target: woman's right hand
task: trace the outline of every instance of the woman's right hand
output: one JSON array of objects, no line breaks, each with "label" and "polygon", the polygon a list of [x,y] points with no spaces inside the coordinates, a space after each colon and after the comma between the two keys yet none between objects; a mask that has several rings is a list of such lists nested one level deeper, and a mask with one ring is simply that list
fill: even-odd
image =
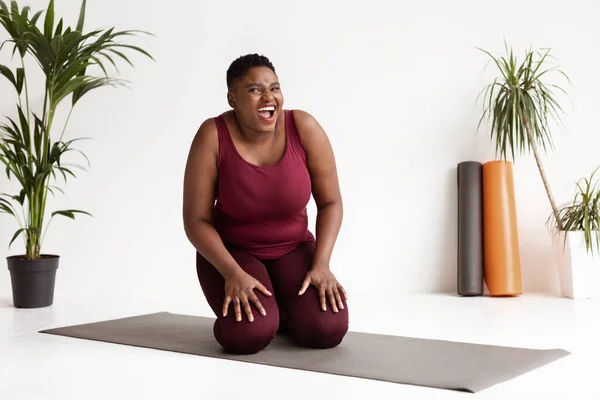
[{"label": "woman's right hand", "polygon": [[236,319],[239,323],[242,319],[242,309],[244,310],[250,322],[254,322],[254,318],[250,304],[251,302],[257,308],[261,315],[265,316],[266,312],[255,293],[253,289],[257,289],[267,296],[272,296],[271,292],[261,283],[249,274],[244,271],[240,271],[233,274],[225,279],[225,297],[223,305],[223,317],[227,316],[229,305],[233,302]]}]

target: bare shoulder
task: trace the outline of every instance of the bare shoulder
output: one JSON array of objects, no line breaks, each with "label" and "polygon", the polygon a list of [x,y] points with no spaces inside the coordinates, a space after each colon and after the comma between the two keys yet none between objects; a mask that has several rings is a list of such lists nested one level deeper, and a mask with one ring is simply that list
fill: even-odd
[{"label": "bare shoulder", "polygon": [[331,143],[324,129],[313,115],[303,110],[294,110],[293,113],[295,122],[307,156],[308,166],[315,179],[326,171],[329,173],[335,169],[335,158]]},{"label": "bare shoulder", "polygon": [[304,110],[297,109],[292,111],[293,113],[294,119],[300,135],[303,141],[311,142],[313,140],[321,138],[326,135],[325,131],[314,116],[310,113]]},{"label": "bare shoulder", "polygon": [[192,142],[192,150],[197,151],[201,150],[205,154],[206,151],[211,152],[218,150],[218,133],[216,124],[213,118],[209,118],[202,122],[195,135]]}]

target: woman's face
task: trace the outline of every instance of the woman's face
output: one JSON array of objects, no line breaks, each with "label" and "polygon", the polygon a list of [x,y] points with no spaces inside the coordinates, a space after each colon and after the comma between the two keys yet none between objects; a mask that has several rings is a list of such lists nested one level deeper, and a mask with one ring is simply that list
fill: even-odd
[{"label": "woman's face", "polygon": [[228,93],[228,99],[229,103],[235,111],[240,123],[247,126],[251,129],[261,132],[270,132],[274,129],[280,113],[283,108],[284,98],[276,75],[269,67],[255,67],[248,71],[246,75],[238,79]]}]

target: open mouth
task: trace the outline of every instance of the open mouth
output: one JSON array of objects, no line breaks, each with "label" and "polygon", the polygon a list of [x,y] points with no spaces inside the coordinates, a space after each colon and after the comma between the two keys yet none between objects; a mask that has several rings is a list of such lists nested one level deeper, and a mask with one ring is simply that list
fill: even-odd
[{"label": "open mouth", "polygon": [[258,112],[261,117],[266,120],[270,120],[274,117],[275,111],[275,106],[266,106],[259,109],[258,108]]}]

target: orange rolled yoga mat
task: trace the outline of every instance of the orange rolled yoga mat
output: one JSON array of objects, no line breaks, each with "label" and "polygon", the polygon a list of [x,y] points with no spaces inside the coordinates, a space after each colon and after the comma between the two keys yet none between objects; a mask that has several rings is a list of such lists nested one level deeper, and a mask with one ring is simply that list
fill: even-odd
[{"label": "orange rolled yoga mat", "polygon": [[483,211],[484,271],[484,280],[491,296],[517,296],[522,294],[522,283],[518,234],[516,206],[513,177],[513,166],[511,162],[502,160],[495,160],[483,164],[482,170],[483,192]]}]

